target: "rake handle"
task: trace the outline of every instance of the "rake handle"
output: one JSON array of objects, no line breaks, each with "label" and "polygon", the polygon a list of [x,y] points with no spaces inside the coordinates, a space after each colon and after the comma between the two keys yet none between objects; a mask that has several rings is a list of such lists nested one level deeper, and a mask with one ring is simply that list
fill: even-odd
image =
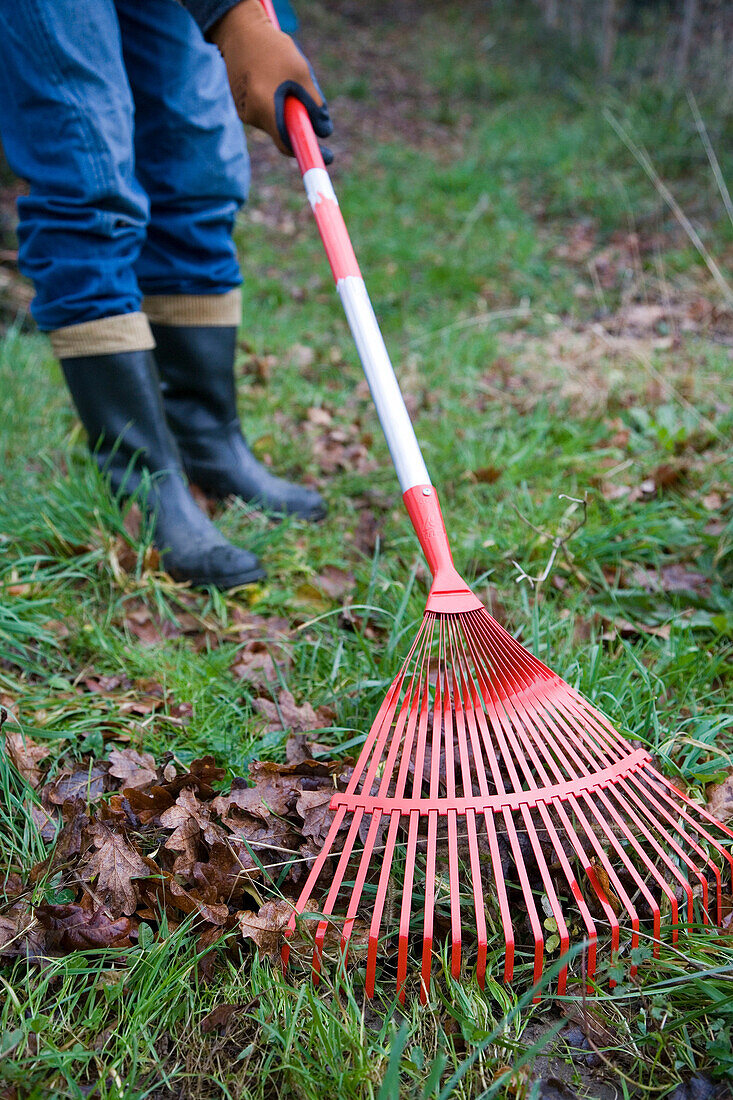
[{"label": "rake handle", "polygon": [[[360,270],[340,208],[306,109],[297,99],[291,96],[286,99],[284,111],[286,127],[338,292],[360,359],[403,495],[404,502],[434,579],[428,609],[436,611],[473,610],[482,606],[455,569],[436,491],[432,484]],[[279,26],[272,0],[260,0],[274,25]]]}]

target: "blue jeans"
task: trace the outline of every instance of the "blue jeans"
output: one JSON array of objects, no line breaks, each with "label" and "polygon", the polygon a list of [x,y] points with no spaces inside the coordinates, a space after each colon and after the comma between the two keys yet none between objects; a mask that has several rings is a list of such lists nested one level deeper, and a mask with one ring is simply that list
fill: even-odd
[{"label": "blue jeans", "polygon": [[237,209],[247,199],[249,166],[242,127],[236,115],[222,59],[215,47],[206,43],[191,16],[174,0],[0,0],[0,133],[10,167],[30,184],[30,193],[19,200],[19,267],[33,282],[37,293],[30,311],[43,331],[139,310],[143,294],[220,294],[240,285],[241,277],[231,234]]}]

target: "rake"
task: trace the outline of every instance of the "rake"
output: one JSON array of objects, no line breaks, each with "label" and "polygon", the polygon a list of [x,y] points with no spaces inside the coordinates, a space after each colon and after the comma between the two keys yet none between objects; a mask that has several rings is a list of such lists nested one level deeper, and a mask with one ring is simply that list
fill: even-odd
[{"label": "rake", "polygon": [[[454,566],[436,491],[430,480],[321,153],[304,107],[291,97],[285,102],[286,127],[403,493],[403,500],[433,577],[421,627],[376,716],[347,787],[332,797],[333,822],[295,906],[281,959],[287,966],[297,917],[311,911],[319,895],[311,967],[318,978],[327,940],[340,930],[339,954],[344,965],[352,939],[367,936],[366,993],[373,996],[380,946],[394,970],[394,939],[397,935],[396,980],[400,999],[404,999],[411,946],[422,937],[421,1000],[428,996],[434,941],[449,934],[451,974],[459,978],[465,925],[469,924],[478,984],[485,986],[489,933],[504,930],[504,981],[512,981],[517,947],[530,948],[535,985],[552,950],[560,961],[570,950],[571,935],[582,942],[584,980],[596,973],[599,926],[610,936],[612,961],[621,950],[621,931],[630,925],[632,950],[651,932],[654,955],[659,953],[663,920],[675,944],[682,925],[721,923],[733,858],[725,845],[733,833],[656,771],[649,752],[628,742],[595,707],[520,644],[487,611]],[[568,961],[558,970],[557,993],[566,992]],[[262,0],[270,18],[277,22],[269,0]],[[628,973],[637,971],[632,953]]]}]

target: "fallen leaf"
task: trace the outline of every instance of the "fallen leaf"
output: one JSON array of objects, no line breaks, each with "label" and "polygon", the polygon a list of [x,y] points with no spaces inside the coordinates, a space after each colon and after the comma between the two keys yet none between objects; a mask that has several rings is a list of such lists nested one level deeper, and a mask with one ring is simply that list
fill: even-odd
[{"label": "fallen leaf", "polygon": [[314,754],[325,754],[330,751],[330,746],[320,743],[308,740],[304,734],[291,734],[288,738],[285,748],[286,761],[289,765],[314,760]]},{"label": "fallen leaf", "polygon": [[188,890],[180,884],[171,876],[166,882],[167,888],[175,904],[184,912],[188,914],[196,912],[205,920],[214,925],[222,926],[227,922],[229,915],[229,910],[226,904],[215,901],[212,890],[210,899],[201,896],[198,890]]},{"label": "fallen leaf", "polygon": [[10,760],[18,771],[34,789],[38,787],[42,778],[42,774],[38,764],[49,755],[51,751],[48,745],[37,743],[24,735],[18,730],[10,729],[4,728],[5,750]]},{"label": "fallen leaf", "polygon": [[269,699],[259,698],[254,701],[255,709],[267,719],[267,730],[290,729],[294,732],[301,732],[320,728],[333,722],[334,712],[330,707],[319,707],[316,711],[309,702],[297,705],[291,692],[283,688],[278,695],[277,703]]},{"label": "fallen leaf", "polygon": [[84,801],[95,802],[104,791],[107,770],[104,765],[90,760],[76,765],[74,770],[64,770],[50,786],[46,788],[48,801],[56,805],[63,805],[66,801],[80,799]]},{"label": "fallen leaf", "polygon": [[26,804],[26,812],[29,812],[32,819],[41,837],[46,843],[50,843],[55,838],[58,827],[58,819],[45,807],[36,803],[31,803],[30,805]]},{"label": "fallen leaf", "polygon": [[474,481],[481,484],[493,484],[502,476],[502,470],[492,465],[487,466],[478,468],[472,471],[471,476]]},{"label": "fallen leaf", "polygon": [[313,348],[307,345],[296,343],[289,350],[289,357],[294,366],[301,370],[306,369],[312,365],[315,360],[315,352]]},{"label": "fallen leaf", "polygon": [[180,636],[182,632],[179,627],[168,619],[163,620],[152,612],[141,600],[131,600],[125,605],[124,624],[127,629],[142,645],[147,647],[161,644],[167,640]]},{"label": "fallen leaf", "polygon": [[664,640],[669,640],[671,636],[671,623],[665,623],[655,626],[638,621],[633,622],[622,618],[618,618],[610,621],[610,627],[604,630],[601,636],[604,641],[613,641],[617,636],[624,637],[633,637],[643,634],[658,637]]},{"label": "fallen leaf", "polygon": [[314,585],[332,599],[340,599],[347,594],[352,592],[356,583],[353,573],[335,566],[325,566],[316,576],[313,580]]},{"label": "fallen leaf", "polygon": [[192,789],[186,787],[179,794],[175,804],[160,815],[160,823],[164,828],[174,830],[173,834],[166,842],[166,848],[185,851],[188,839],[193,835],[192,831],[193,827],[201,834],[208,844],[212,844],[223,836],[218,827],[211,819],[211,812],[208,806],[200,800]]},{"label": "fallen leaf", "polygon": [[155,760],[149,752],[140,753],[130,747],[122,750],[112,749],[109,754],[109,775],[120,780],[125,787],[139,788],[146,787],[157,779]]},{"label": "fallen leaf", "polygon": [[280,647],[267,642],[253,641],[244,645],[239,651],[235,660],[230,666],[230,671],[235,678],[263,687],[278,681],[281,675],[286,673],[292,663],[292,658]]},{"label": "fallen leaf", "polygon": [[724,824],[728,824],[733,818],[733,771],[723,782],[715,785],[708,786],[706,793],[708,811]]},{"label": "fallen leaf", "polygon": [[223,1033],[234,1016],[243,1010],[246,1006],[241,1004],[222,1004],[217,1006],[206,1015],[200,1022],[200,1029],[203,1034],[208,1034],[215,1031]]},{"label": "fallen leaf", "polygon": [[237,917],[240,933],[243,938],[252,940],[258,948],[260,953],[273,960],[279,957],[284,938],[284,931],[293,913],[293,903],[283,899],[266,901],[256,914],[250,910],[237,913]]},{"label": "fallen leaf", "polygon": [[175,796],[165,787],[158,785],[153,785],[149,791],[143,792],[135,788],[124,789],[122,793],[128,802],[131,809],[136,815],[142,824],[148,824],[175,803]]},{"label": "fallen leaf", "polygon": [[121,913],[128,915],[135,911],[138,899],[132,879],[149,876],[150,870],[139,852],[125,836],[113,831],[101,823],[93,823],[86,831],[95,848],[92,855],[80,869],[79,874],[85,882],[94,882],[96,893],[104,903],[108,903]]},{"label": "fallen leaf", "polygon": [[43,904],[35,908],[35,913],[39,922],[49,933],[49,942],[68,951],[82,951],[87,948],[105,948],[123,944],[130,945],[129,936],[132,922],[125,916],[113,919],[102,906],[91,910],[82,904],[71,903],[61,905]]},{"label": "fallen leaf", "polygon": [[674,487],[684,480],[687,474],[687,466],[683,464],[679,465],[669,463],[665,463],[657,466],[653,473],[653,479],[658,490],[670,489]]},{"label": "fallen leaf", "polygon": [[227,842],[216,840],[209,851],[209,860],[196,862],[191,867],[191,878],[198,888],[211,890],[227,904],[231,904],[233,900],[241,898],[248,884],[260,875],[259,866],[242,845],[235,846],[228,838]]},{"label": "fallen leaf", "polygon": [[607,900],[616,917],[620,914],[622,908],[620,900],[611,888],[609,875],[601,862],[594,856],[592,856],[590,862],[596,877]]},{"label": "fallen leaf", "polygon": [[262,792],[258,787],[246,785],[245,780],[235,779],[228,794],[218,795],[211,803],[213,811],[223,818],[227,817],[231,812],[235,808],[251,816],[256,817],[265,821],[272,811],[264,804]]},{"label": "fallen leaf", "polygon": [[201,798],[211,798],[215,793],[212,784],[220,782],[226,774],[225,770],[216,764],[213,756],[209,755],[193,760],[187,773],[178,774],[170,781],[166,782],[165,789],[175,797],[184,787],[192,787]]},{"label": "fallen leaf", "polygon": [[654,329],[665,316],[665,309],[662,305],[654,304],[639,303],[630,305],[625,309],[621,315],[626,328],[630,330],[634,330],[642,334]]},{"label": "fallen leaf", "polygon": [[311,838],[316,845],[323,846],[335,815],[330,809],[330,804],[333,791],[313,791],[305,790],[299,795],[296,806],[297,813],[303,818],[303,824],[301,830],[304,836]]},{"label": "fallen leaf", "polygon": [[47,954],[46,936],[26,898],[22,898],[9,909],[0,914],[0,959],[6,961],[21,958],[31,961]]},{"label": "fallen leaf", "polygon": [[669,593],[685,592],[703,595],[709,595],[711,588],[710,578],[699,572],[687,569],[683,564],[673,563],[653,571],[641,566],[635,566],[632,572],[632,578],[635,584],[650,592],[659,591]]},{"label": "fallen leaf", "polygon": [[368,557],[372,557],[381,534],[383,525],[373,510],[369,508],[360,508],[357,514],[356,529],[352,532],[347,533],[347,539],[363,554]]}]

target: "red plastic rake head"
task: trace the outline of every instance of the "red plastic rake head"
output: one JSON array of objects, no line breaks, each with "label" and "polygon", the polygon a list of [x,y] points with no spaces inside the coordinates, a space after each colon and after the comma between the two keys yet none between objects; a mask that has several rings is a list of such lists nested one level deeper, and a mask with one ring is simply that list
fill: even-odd
[{"label": "red plastic rake head", "polygon": [[[417,488],[407,502],[435,577],[421,629],[373,724],[346,791],[332,797],[333,824],[296,905],[301,914],[316,896],[320,918],[308,917],[316,933],[311,966],[320,972],[326,934],[338,929],[343,958],[358,922],[360,941],[368,925],[366,988],[373,995],[378,955],[396,964],[396,982],[403,997],[411,947],[421,951],[422,997],[428,992],[435,938],[450,936],[452,975],[460,975],[462,942],[468,939],[480,985],[484,985],[489,929],[503,930],[505,945],[504,979],[512,980],[517,945],[533,953],[533,981],[539,981],[548,952],[564,955],[573,939],[585,941],[584,978],[594,976],[599,928],[607,931],[613,958],[620,948],[622,928],[629,928],[632,949],[646,933],[658,953],[664,916],[676,943],[679,923],[721,921],[723,885],[733,867],[733,859],[722,842],[733,834],[653,769],[648,752],[630,745],[592,705],[517,642],[491,617],[453,569],[434,490],[427,497]],[[557,993],[566,991],[567,963],[558,975]]]}]

